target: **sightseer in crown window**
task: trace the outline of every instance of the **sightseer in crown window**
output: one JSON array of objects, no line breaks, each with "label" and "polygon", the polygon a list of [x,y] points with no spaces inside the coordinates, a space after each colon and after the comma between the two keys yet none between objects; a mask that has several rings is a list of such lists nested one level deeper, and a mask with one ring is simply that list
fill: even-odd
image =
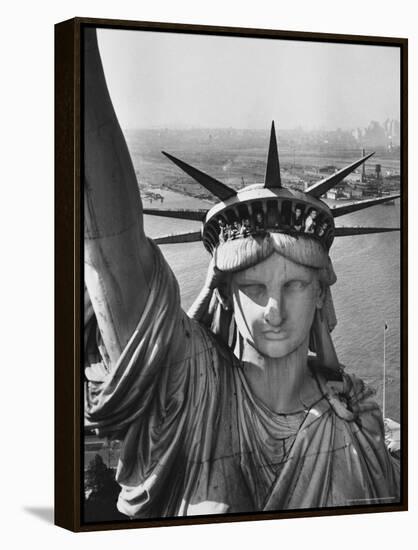
[{"label": "sightseer in crown window", "polygon": [[250,235],[251,230],[251,226],[249,218],[245,218],[242,220],[241,231],[240,229],[240,234],[242,237],[246,237]]},{"label": "sightseer in crown window", "polygon": [[320,223],[317,229],[317,235],[320,237],[324,237],[325,234],[328,228],[328,226],[327,222],[324,221]]},{"label": "sightseer in crown window", "polygon": [[236,219],[233,223],[232,227],[231,236],[232,239],[236,239],[240,234],[241,230],[241,226],[239,222]]},{"label": "sightseer in crown window", "polygon": [[302,208],[298,205],[296,205],[295,209],[292,213],[291,222],[291,226],[295,231],[299,232],[303,231],[304,226],[304,222]]},{"label": "sightseer in crown window", "polygon": [[259,232],[264,231],[264,217],[262,212],[257,212],[255,217],[255,221],[254,226],[256,232]]},{"label": "sightseer in crown window", "polygon": [[224,242],[225,240],[225,236],[226,226],[225,222],[223,218],[219,217],[218,220],[219,234],[219,238],[220,242]]},{"label": "sightseer in crown window", "polygon": [[[383,417],[370,388],[361,380],[340,366],[330,334],[336,323],[330,288],[336,280],[327,244],[312,234],[317,209],[333,225],[333,216],[327,205],[311,193],[304,194],[304,202],[312,205],[305,232],[297,235],[265,226],[257,213],[250,221],[265,232],[223,242],[219,237],[218,214],[239,205],[255,207],[264,201],[277,200],[278,210],[293,191],[282,187],[273,125],[265,182],[238,190],[220,188],[227,201],[218,203],[207,213],[202,230],[203,244],[212,257],[202,291],[187,314],[181,307],[178,283],[157,245],[144,232],[141,199],[132,163],[107,90],[94,29],[85,30],[85,178],[85,279],[94,314],[90,321],[98,324],[100,361],[87,365],[86,424],[101,436],[123,440],[116,480],[120,486],[117,508],[130,519],[346,506],[355,503],[395,502],[399,497],[399,467],[385,445]],[[199,173],[196,178],[215,192],[220,191]]]},{"label": "sightseer in crown window", "polygon": [[311,208],[305,220],[305,227],[304,232],[310,234],[314,234],[316,229],[317,223],[317,211],[315,208]]}]

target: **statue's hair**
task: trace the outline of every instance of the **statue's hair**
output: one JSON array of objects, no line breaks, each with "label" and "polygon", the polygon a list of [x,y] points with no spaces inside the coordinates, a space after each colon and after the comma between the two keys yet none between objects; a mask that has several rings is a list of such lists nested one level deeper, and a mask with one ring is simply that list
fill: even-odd
[{"label": "statue's hair", "polygon": [[275,252],[296,263],[317,270],[318,277],[321,283],[327,286],[333,285],[336,279],[327,251],[319,241],[305,235],[293,236],[282,233],[267,233],[263,236],[240,238],[228,241],[219,245],[214,256],[216,266],[221,272],[232,273],[254,266],[263,261]]}]

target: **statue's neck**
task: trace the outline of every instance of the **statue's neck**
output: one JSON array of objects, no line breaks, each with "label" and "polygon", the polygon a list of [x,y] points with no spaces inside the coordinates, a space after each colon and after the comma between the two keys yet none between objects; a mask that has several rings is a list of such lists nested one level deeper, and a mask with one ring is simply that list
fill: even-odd
[{"label": "statue's neck", "polygon": [[305,340],[298,348],[288,355],[282,358],[271,358],[261,355],[250,344],[244,344],[243,354],[241,358],[246,379],[255,396],[274,412],[288,414],[305,409],[320,398],[320,392],[308,365],[307,359],[308,355],[308,340]]}]

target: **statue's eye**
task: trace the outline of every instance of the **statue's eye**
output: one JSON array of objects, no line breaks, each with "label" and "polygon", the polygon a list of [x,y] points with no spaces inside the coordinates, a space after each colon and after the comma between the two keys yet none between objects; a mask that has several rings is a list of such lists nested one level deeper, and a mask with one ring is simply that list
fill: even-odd
[{"label": "statue's eye", "polygon": [[259,297],[263,295],[265,291],[265,285],[261,284],[243,284],[239,287],[242,292],[243,292],[250,297],[254,298]]},{"label": "statue's eye", "polygon": [[299,280],[293,280],[286,282],[284,286],[286,290],[291,291],[296,291],[303,290],[309,285],[309,281]]}]

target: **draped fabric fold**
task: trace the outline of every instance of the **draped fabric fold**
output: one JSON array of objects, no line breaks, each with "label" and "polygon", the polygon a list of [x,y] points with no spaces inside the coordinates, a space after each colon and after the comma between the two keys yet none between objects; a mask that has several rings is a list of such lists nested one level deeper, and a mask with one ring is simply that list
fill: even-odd
[{"label": "draped fabric fold", "polygon": [[105,359],[86,368],[86,423],[100,434],[121,438],[123,442],[117,472],[117,480],[121,487],[118,505],[119,511],[131,517],[144,518],[321,507],[398,501],[398,469],[385,446],[382,418],[371,391],[356,377],[342,374],[340,382],[328,382],[320,369],[312,368],[321,390],[322,399],[293,415],[282,415],[272,412],[252,395],[239,362],[228,348],[204,326],[189,318],[181,309],[177,281],[156,246],[153,283],[143,315],[117,364],[110,368]]}]

